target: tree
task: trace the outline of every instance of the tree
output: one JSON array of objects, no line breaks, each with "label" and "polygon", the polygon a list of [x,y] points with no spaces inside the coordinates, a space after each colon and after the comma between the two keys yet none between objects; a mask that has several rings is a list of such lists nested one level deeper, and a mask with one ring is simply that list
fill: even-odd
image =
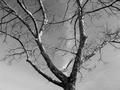
[{"label": "tree", "polygon": [[[43,1],[45,0],[12,0],[15,4],[11,3],[10,0],[0,0],[0,13],[1,11],[0,20],[1,20],[0,25],[0,30],[1,36],[4,36],[4,42],[7,42],[9,38],[11,38],[17,41],[17,47],[10,49],[9,54],[3,59],[24,59],[41,75],[49,81],[56,85],[60,86],[61,87],[65,90],[75,90],[75,89],[77,78],[78,73],[81,73],[81,68],[87,69],[83,65],[98,53],[98,51],[101,56],[101,50],[104,46],[108,44],[108,43],[114,46],[113,42],[114,43],[120,43],[119,28],[110,31],[108,27],[107,28],[107,23],[106,25],[102,25],[102,29],[101,26],[96,26],[94,22],[100,18],[108,17],[112,17],[114,16],[119,17],[120,6],[119,8],[120,1],[118,0],[67,0],[60,2],[65,4],[65,12],[62,18],[57,19],[57,15],[53,14],[53,12],[48,10],[48,8],[45,2],[49,2],[49,0]],[[58,50],[65,54],[69,53],[73,56],[70,60],[68,64],[66,65],[65,70],[61,70],[55,66],[52,60],[51,56],[49,52],[49,45],[45,44],[43,39],[44,33],[48,33],[46,32],[50,30],[50,27],[55,28],[60,26],[58,25],[67,25],[71,26],[71,36],[68,38],[62,38],[62,41],[65,41],[65,43],[68,41],[72,41],[72,45],[69,49],[69,50],[58,48],[60,47],[52,47],[52,53],[56,52]],[[87,31],[87,26],[88,22],[92,23],[95,27],[99,27],[102,31],[102,36],[96,39],[97,40],[96,42],[92,40],[91,39],[89,43],[90,36],[89,38],[89,31]],[[46,63],[46,65],[50,71],[56,78],[55,80],[50,76],[41,69],[41,62]],[[41,60],[41,56],[43,58],[44,62]],[[53,10],[54,12],[54,7]]]}]

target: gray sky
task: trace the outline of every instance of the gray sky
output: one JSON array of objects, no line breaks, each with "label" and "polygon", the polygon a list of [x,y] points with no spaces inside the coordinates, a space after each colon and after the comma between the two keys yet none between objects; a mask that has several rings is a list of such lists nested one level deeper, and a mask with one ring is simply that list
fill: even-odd
[{"label": "gray sky", "polygon": [[[52,84],[39,75],[38,73],[31,68],[31,66],[24,61],[18,62],[14,61],[12,65],[7,65],[6,63],[2,62],[0,64],[0,90],[41,90],[62,90],[62,89]],[[120,56],[120,51],[113,48],[109,45],[105,47],[103,51],[104,52],[103,56],[103,60],[108,63],[105,65],[104,65],[100,63],[97,68],[93,71],[87,74],[86,75],[84,80],[80,83],[78,83],[77,88],[77,90],[119,90],[120,76],[119,78],[120,73],[119,68],[120,70],[120,60],[119,62]],[[48,43],[56,44],[58,40],[57,39],[62,36],[70,37],[68,35],[71,29],[70,25],[68,24],[67,23],[65,28],[58,28],[61,29],[58,33],[58,31],[50,32],[47,34],[45,36],[46,40],[48,40]],[[61,17],[64,11],[64,9],[62,3],[65,1],[63,0],[61,2],[61,5],[59,1],[60,0],[46,0],[45,4],[46,3],[50,8],[49,9],[53,10],[56,15],[57,13],[59,17]],[[57,66],[61,68],[62,67],[68,62],[66,59],[69,59],[70,55],[67,54],[66,56],[62,57],[59,55],[61,53],[57,52],[60,53],[57,55],[56,56],[53,61]],[[101,19],[102,24],[106,22],[108,23],[109,21],[109,27],[115,29],[117,25],[118,26],[120,22],[119,22],[118,18],[112,17],[109,18],[103,17],[103,19]],[[5,53],[3,48],[7,47],[7,46],[0,44],[1,45],[0,50],[0,56],[2,57],[4,54]],[[92,36],[94,34],[92,34],[96,29],[89,24],[90,26],[88,33]],[[95,23],[98,25],[101,25],[101,23],[99,23],[96,19]],[[71,41],[69,44],[70,47],[71,43]],[[56,8],[55,10],[52,8]],[[67,32],[66,30],[67,28]],[[48,35],[49,34],[49,37]]]},{"label": "gray sky", "polygon": [[[11,65],[8,65],[3,62],[0,63],[0,90],[40,90],[38,89],[45,90],[63,90],[58,87],[52,84],[46,80],[42,77],[35,71],[27,63],[23,61],[19,62],[15,62]],[[111,90],[119,90],[120,86],[119,88],[120,79],[119,74],[120,76],[120,70],[119,72],[120,66],[119,67],[120,61],[119,62],[120,57],[120,51],[113,48],[109,45],[104,48],[104,53],[103,60],[107,62],[107,64],[106,65],[100,64],[98,64],[98,67],[94,70],[85,76],[85,79],[80,83],[78,83],[77,90]],[[2,51],[1,54],[2,56]]]}]

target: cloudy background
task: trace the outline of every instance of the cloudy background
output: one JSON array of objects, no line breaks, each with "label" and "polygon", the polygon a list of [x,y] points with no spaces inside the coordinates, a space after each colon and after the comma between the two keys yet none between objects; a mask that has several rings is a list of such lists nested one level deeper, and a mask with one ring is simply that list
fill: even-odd
[{"label": "cloudy background", "polygon": [[[0,90],[62,90],[62,89],[49,82],[40,75],[27,63],[23,60],[24,61],[13,61],[13,63],[11,64],[9,64],[6,62],[1,61],[0,64]],[[86,74],[85,74],[84,78],[81,82],[79,81],[78,80],[77,86],[77,90],[119,90],[120,88],[119,84],[120,82],[120,52],[119,50],[114,48],[110,45],[106,45],[102,50],[103,54],[102,59],[105,63],[104,65],[102,62],[96,65],[98,66],[92,71]],[[95,19],[93,24],[92,22],[92,24],[89,22],[89,24],[87,23],[87,28],[86,26],[87,32],[87,34],[92,35],[89,37],[94,38],[93,32],[97,31],[97,32],[101,30],[102,29],[93,27],[94,24],[100,26],[101,26],[106,23],[108,24],[109,28],[113,29],[117,29],[120,23],[119,21],[120,21],[118,17],[112,17],[106,18],[108,17],[103,16],[99,21]],[[56,31],[56,29],[51,32],[52,31],[48,31],[44,36],[44,39],[45,37],[47,41],[45,42],[50,43],[50,45],[59,45],[58,39],[60,39],[60,37],[72,37],[70,36],[71,28],[72,28],[71,25],[67,24],[65,26],[61,26],[60,25],[59,30]],[[64,15],[65,9],[64,10],[65,5],[64,4],[65,0],[43,0],[47,8],[48,6],[49,8],[49,10],[58,16],[56,18],[58,19]],[[61,52],[55,52],[57,53],[54,58],[53,61],[57,67],[61,68],[65,67],[66,63],[68,62],[69,58],[71,58],[69,54],[68,54],[63,57],[61,57]],[[7,45],[3,44],[1,39],[0,48],[0,57],[3,58],[3,57],[7,51],[8,47]],[[72,45],[72,42],[68,42],[67,45],[68,50]],[[88,17],[86,20],[86,22],[90,21],[88,20],[90,19]],[[63,49],[65,48],[64,46]]]}]

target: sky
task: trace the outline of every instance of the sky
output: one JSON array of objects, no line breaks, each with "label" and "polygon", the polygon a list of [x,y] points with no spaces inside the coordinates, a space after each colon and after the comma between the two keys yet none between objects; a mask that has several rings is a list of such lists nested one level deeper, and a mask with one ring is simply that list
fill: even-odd
[{"label": "sky", "polygon": [[17,63],[14,65],[15,64],[9,65],[2,63],[0,63],[0,90],[42,90],[40,89],[45,90],[49,90],[47,89],[54,90],[61,90],[56,88],[58,88],[58,87],[52,84],[46,80],[41,77],[41,75],[40,75],[33,70],[27,63],[24,63],[24,65],[20,63],[18,65]]},{"label": "sky", "polygon": [[[40,75],[26,62],[24,61],[26,60],[23,60],[19,61],[13,61],[12,64],[8,63],[8,61],[4,61],[0,61],[0,90],[37,90],[41,89],[41,86],[43,90],[46,90],[51,89],[56,90],[58,87],[49,82]],[[2,60],[2,59],[4,56],[8,49],[6,48],[8,48],[7,45],[3,44],[2,45],[2,40],[0,40],[0,60]]]},{"label": "sky", "polygon": [[[22,62],[13,62],[12,65],[10,65],[4,62],[0,62],[0,90],[62,90],[62,89],[52,84],[43,78],[35,71],[31,67],[31,66],[24,61],[20,61]],[[83,80],[77,84],[77,90],[119,90],[120,88],[119,84],[120,82],[120,70],[119,72],[120,66],[120,51],[118,50],[117,50],[109,45],[105,47],[103,53],[104,51],[103,59],[106,63],[104,66],[102,63],[97,65],[97,67],[92,71],[85,75]]]},{"label": "sky", "polygon": [[104,50],[106,52],[102,53],[104,54],[103,56],[103,60],[107,63],[104,65],[105,64],[100,64],[91,72],[87,75],[86,76],[82,83],[79,86],[81,85],[78,90],[119,90],[120,88],[119,84],[120,82],[120,76],[119,78],[120,74],[120,51],[118,50],[117,50],[109,45],[105,47]]},{"label": "sky", "polygon": [[[1,61],[0,64],[0,90],[62,90],[62,89],[55,85],[49,82],[36,72],[29,64],[24,61],[16,62],[18,61],[13,61],[13,62],[10,66],[8,63]],[[119,72],[120,66],[120,50],[117,50],[110,45],[107,45],[103,50],[103,56],[102,58],[105,63],[106,64],[100,63],[98,64],[96,68],[92,71],[86,74],[81,82],[77,83],[77,90],[120,90],[120,85],[119,87],[120,79],[120,70]],[[45,38],[52,43],[56,44],[57,43],[57,39],[55,38],[58,38],[65,33],[65,35],[63,36],[70,37],[71,26],[68,24],[67,23],[65,29],[61,29],[63,30],[59,32],[54,31],[54,33],[52,32],[48,32],[49,36],[46,34]],[[50,2],[47,3],[47,5],[51,8],[48,8],[55,11],[53,12],[59,15],[57,16],[62,16],[60,15],[64,12],[62,4],[56,4],[55,2],[59,3],[58,2],[57,0],[45,0]],[[65,60],[71,58],[69,54],[65,55],[62,59],[60,56],[61,53],[60,52],[56,52],[58,53],[54,59],[53,61],[59,68],[64,67],[64,65],[69,61]],[[120,22],[114,16],[114,18],[112,17],[108,19],[105,19],[107,17],[103,17],[101,20],[102,23],[105,22],[104,19],[110,23],[108,25],[115,29],[116,27],[117,24],[118,26]],[[7,46],[4,46],[6,45],[0,43],[0,57],[2,58],[6,51]],[[68,42],[67,45],[68,50],[72,45],[72,42]],[[94,33],[93,32],[95,29],[92,27],[90,28],[92,32],[88,32],[90,33]],[[61,3],[64,3],[64,0],[61,0]],[[96,21],[96,23],[100,25],[100,23]],[[56,10],[52,9],[56,7]],[[54,4],[51,2],[52,1],[54,1]],[[67,29],[68,31],[64,30]],[[59,14],[58,12],[59,10]],[[112,24],[111,22],[112,20]],[[92,30],[93,28],[94,30]],[[92,35],[94,34],[90,34]]]}]

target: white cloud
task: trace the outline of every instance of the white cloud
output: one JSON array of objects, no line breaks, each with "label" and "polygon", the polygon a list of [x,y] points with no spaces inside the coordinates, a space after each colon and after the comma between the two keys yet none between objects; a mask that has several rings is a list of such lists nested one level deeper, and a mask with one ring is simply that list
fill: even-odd
[{"label": "white cloud", "polygon": [[106,65],[102,65],[101,67],[101,65],[87,75],[84,80],[79,86],[78,90],[120,90],[120,84],[119,86],[120,82],[120,51],[115,52],[114,49],[113,49],[109,47],[105,48],[106,51],[105,52],[107,53],[105,57],[104,55],[104,59],[110,59],[105,61],[107,61],[107,64]]},{"label": "white cloud", "polygon": [[42,77],[34,71],[30,72],[32,71],[28,71],[33,68],[31,68],[27,66],[27,67],[25,66],[21,67],[13,65],[9,66],[3,63],[0,63],[0,90],[47,90],[51,89],[52,90],[56,90],[56,86],[54,86],[49,82],[44,79],[42,78],[44,77]]}]

